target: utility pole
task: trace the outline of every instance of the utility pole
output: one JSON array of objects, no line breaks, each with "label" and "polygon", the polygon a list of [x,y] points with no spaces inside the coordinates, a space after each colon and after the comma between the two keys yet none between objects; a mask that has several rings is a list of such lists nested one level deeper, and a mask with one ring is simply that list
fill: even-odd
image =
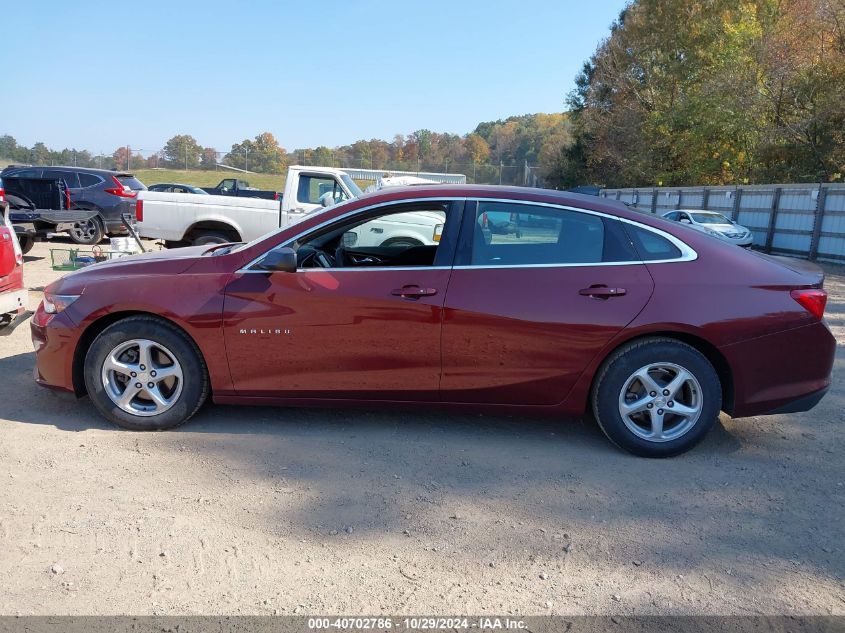
[{"label": "utility pole", "polygon": [[244,171],[246,172],[250,171],[248,169],[248,158],[249,148],[245,146],[245,167]]}]

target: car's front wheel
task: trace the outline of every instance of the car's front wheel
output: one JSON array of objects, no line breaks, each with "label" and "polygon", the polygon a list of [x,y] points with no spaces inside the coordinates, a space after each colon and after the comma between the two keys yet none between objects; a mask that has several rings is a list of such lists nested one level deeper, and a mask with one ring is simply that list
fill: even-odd
[{"label": "car's front wheel", "polygon": [[87,391],[95,406],[106,418],[122,427],[134,430],[162,430],[175,427],[187,421],[202,405],[210,391],[206,366],[197,345],[182,331],[168,322],[150,316],[132,316],[117,322],[103,330],[93,342],[86,355],[84,367],[84,374]]},{"label": "car's front wheel", "polygon": [[708,359],[695,348],[676,340],[664,338],[636,340],[616,351],[600,368],[592,393],[593,412],[600,427],[612,442],[633,454],[649,457],[668,457],[685,452],[701,441],[716,421],[721,407],[721,386],[718,374]]}]

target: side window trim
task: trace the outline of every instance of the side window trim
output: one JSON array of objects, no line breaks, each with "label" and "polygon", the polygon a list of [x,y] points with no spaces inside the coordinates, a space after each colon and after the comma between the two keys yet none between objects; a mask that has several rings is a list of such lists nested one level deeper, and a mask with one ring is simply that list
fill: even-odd
[{"label": "side window trim", "polygon": [[[494,269],[517,268],[553,268],[638,265],[682,262],[695,260],[698,256],[697,252],[684,242],[672,235],[657,228],[628,219],[597,211],[560,204],[524,200],[489,198],[467,198],[461,231],[460,248],[455,260],[454,269]],[[615,262],[573,263],[531,264],[509,264],[475,265],[471,264],[471,252],[475,219],[480,201],[519,204],[527,206],[541,206],[587,214],[617,221],[644,229],[666,239],[681,251],[681,257],[646,262],[641,259]]]}]

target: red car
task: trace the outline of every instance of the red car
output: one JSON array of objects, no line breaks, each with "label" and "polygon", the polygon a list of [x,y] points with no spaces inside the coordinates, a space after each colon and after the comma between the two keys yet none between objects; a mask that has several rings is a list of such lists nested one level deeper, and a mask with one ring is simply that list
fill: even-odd
[{"label": "red car", "polygon": [[0,182],[0,329],[12,323],[16,316],[24,312],[27,298],[27,291],[24,286],[23,279],[23,254],[14,229],[9,219],[8,206],[3,199],[3,190]]},{"label": "red car", "polygon": [[[90,397],[103,416],[122,426],[138,430],[167,429],[187,421],[210,395],[217,403],[298,405],[428,405],[566,416],[593,415],[612,442],[640,456],[669,456],[689,449],[704,437],[722,409],[735,417],[810,410],[829,387],[836,342],[822,318],[826,301],[822,271],[810,263],[749,252],[686,227],[595,197],[541,190],[475,186],[421,186],[378,192],[334,206],[251,243],[161,251],[95,265],[51,283],[31,323],[37,355],[36,381],[43,385]],[[371,245],[381,225],[421,211],[443,215],[428,244]],[[493,233],[491,223],[504,217],[515,229]]]}]

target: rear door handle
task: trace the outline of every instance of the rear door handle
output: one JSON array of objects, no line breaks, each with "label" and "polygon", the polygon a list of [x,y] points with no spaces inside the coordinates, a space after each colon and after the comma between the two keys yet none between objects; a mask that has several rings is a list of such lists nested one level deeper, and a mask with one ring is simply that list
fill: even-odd
[{"label": "rear door handle", "polygon": [[412,298],[414,299],[426,296],[432,296],[437,293],[437,289],[433,288],[425,288],[414,285],[406,285],[401,288],[392,290],[391,295],[398,296],[405,298]]},{"label": "rear door handle", "polygon": [[618,296],[622,296],[626,294],[626,289],[617,287],[610,288],[603,285],[597,285],[579,290],[579,294],[583,296],[588,296],[605,299]]}]

